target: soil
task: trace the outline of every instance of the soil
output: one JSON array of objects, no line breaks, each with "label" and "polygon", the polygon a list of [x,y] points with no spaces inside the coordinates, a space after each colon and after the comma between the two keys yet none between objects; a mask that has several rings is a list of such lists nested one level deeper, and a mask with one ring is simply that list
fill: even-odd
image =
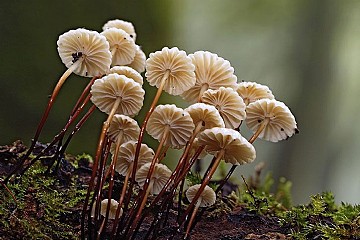
[{"label": "soil", "polygon": [[[288,227],[280,225],[278,219],[275,217],[259,215],[253,212],[248,211],[245,207],[228,204],[230,211],[222,211],[215,213],[211,208],[204,212],[191,233],[190,239],[198,240],[205,239],[221,239],[225,240],[250,239],[288,239],[287,234],[291,231]],[[69,186],[77,186],[85,188],[90,178],[91,170],[91,163],[85,160],[80,162],[76,168],[68,162],[69,160],[62,159],[60,168],[54,176],[63,184],[57,190],[66,192]],[[12,144],[5,146],[0,146],[0,178],[4,179],[19,161],[19,156],[25,152],[27,148],[21,141],[17,141]],[[44,208],[47,206],[41,206],[35,199],[34,194],[38,190],[29,188],[26,193],[23,199],[25,207],[21,215],[32,219],[32,224],[36,225],[46,223],[44,219]],[[62,229],[63,225],[53,226],[50,227],[59,231],[73,231],[73,236],[79,239],[81,212],[82,207],[81,204],[71,208],[66,214],[61,214],[59,218],[60,222],[65,222],[74,228],[70,229]],[[2,215],[0,211],[0,218],[5,217],[7,222],[15,226],[10,232],[4,225],[0,224],[0,239],[25,239],[27,229],[18,227],[10,215]],[[168,225],[155,233],[157,233],[156,239],[183,239],[183,233],[177,233],[174,226],[175,220],[174,214],[170,214],[170,220]],[[143,239],[146,230],[140,228],[137,239]],[[33,154],[36,154],[47,145],[38,144]],[[46,165],[52,162],[44,157],[42,164]],[[61,239],[54,235],[50,235],[50,239]],[[48,155],[52,155],[55,148],[49,150]],[[1,191],[5,191],[5,187],[0,185]],[[144,226],[149,225],[149,222],[145,222]],[[224,198],[225,205],[228,201]]]}]

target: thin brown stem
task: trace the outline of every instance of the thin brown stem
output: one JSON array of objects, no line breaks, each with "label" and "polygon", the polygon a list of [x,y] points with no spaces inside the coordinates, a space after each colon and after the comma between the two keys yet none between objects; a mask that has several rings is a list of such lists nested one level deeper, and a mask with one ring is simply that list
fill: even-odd
[{"label": "thin brown stem", "polygon": [[186,232],[184,238],[185,239],[187,239],[188,236],[193,222],[194,220],[199,207],[200,207],[201,201],[201,196],[197,201],[197,202],[194,209],[189,222],[187,226]]},{"label": "thin brown stem", "polygon": [[258,137],[262,132],[269,122],[270,120],[270,118],[266,117],[262,122],[261,124],[257,130],[254,134],[249,140],[250,143],[252,144]]}]

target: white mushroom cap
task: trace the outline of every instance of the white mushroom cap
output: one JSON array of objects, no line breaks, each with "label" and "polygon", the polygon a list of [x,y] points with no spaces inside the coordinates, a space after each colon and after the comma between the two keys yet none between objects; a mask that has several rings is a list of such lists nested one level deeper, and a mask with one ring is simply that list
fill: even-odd
[{"label": "white mushroom cap", "polygon": [[182,93],[195,85],[195,74],[194,72],[195,68],[190,58],[187,56],[185,51],[180,50],[176,47],[169,49],[168,47],[164,47],[161,51],[157,51],[154,53],[150,53],[149,57],[146,61],[146,71],[145,75],[150,85],[153,86],[159,87],[161,83],[162,79],[168,71],[170,73],[165,83],[164,87],[164,91],[172,95],[178,95]]},{"label": "white mushroom cap", "polygon": [[81,76],[93,77],[94,76],[100,76],[104,74],[109,70],[111,62],[111,54],[109,50],[109,44],[106,40],[106,38],[97,32],[79,28],[75,30],[71,30],[59,36],[57,43],[59,55],[63,63],[69,68],[77,61],[82,61],[80,64],[73,72]]},{"label": "white mushroom cap", "polygon": [[260,99],[264,99],[265,98],[270,99],[274,99],[274,95],[273,95],[271,90],[266,86],[255,82],[241,82],[237,84],[237,92],[243,99],[246,105]]},{"label": "white mushroom cap", "polygon": [[220,87],[219,89],[215,90],[210,89],[203,93],[201,100],[203,102],[215,106],[219,112],[223,119],[225,124],[225,127],[235,129],[240,125],[241,121],[245,119],[246,115],[245,108],[246,110],[246,105],[236,91],[231,88]]},{"label": "white mushroom cap", "polygon": [[[198,200],[196,201],[200,202],[200,207],[206,207],[210,206],[214,204],[216,200],[216,195],[213,189],[210,187],[206,185]],[[188,188],[188,189],[186,192],[186,196],[190,203],[193,199],[197,193],[201,185],[202,184],[197,184]]]},{"label": "white mushroom cap", "polygon": [[[116,163],[115,170],[121,175],[126,176],[127,173],[129,168],[132,164],[135,158],[135,154],[137,143],[137,141],[129,141],[127,142],[122,144],[119,151],[118,160]],[[149,162],[151,162],[154,156],[154,151],[149,147],[145,144],[141,144],[139,156],[138,155],[138,160],[137,169],[138,169],[143,165]]]},{"label": "white mushroom cap", "polygon": [[164,146],[170,146],[174,148],[179,148],[183,147],[190,138],[192,134],[195,127],[193,123],[192,119],[188,113],[182,109],[177,107],[173,104],[167,104],[165,105],[158,105],[150,117],[147,124],[146,131],[154,138],[160,141],[166,128],[168,128],[168,136],[165,142]]},{"label": "white mushroom cap", "polygon": [[136,34],[135,29],[132,23],[127,21],[116,19],[114,20],[110,20],[106,23],[104,25],[102,29],[105,31],[107,29],[111,28],[115,28],[123,30],[130,35],[130,36],[135,42],[136,38]]},{"label": "white mushroom cap", "polygon": [[246,109],[247,113],[246,124],[253,132],[256,132],[259,127],[266,118],[268,122],[263,131],[260,133],[259,138],[269,141],[273,142],[277,142],[281,140],[286,139],[296,133],[297,133],[297,126],[295,118],[288,107],[282,102],[276,100],[262,99],[249,104]]},{"label": "white mushroom cap", "polygon": [[226,163],[230,163],[236,165],[248,163],[252,162],[256,158],[256,154],[255,149],[239,132],[232,129],[224,128],[214,128],[205,130],[199,134],[198,140],[200,145],[204,145],[206,146],[205,150],[209,153],[214,155],[221,150],[225,150],[223,157]]},{"label": "white mushroom cap", "polygon": [[[112,199],[110,201],[110,206],[108,218],[111,219],[115,219],[116,216],[116,212],[119,204],[116,200]],[[106,213],[109,200],[107,199],[105,199],[101,201],[100,206],[100,214],[104,217],[106,217]],[[92,208],[91,216],[94,217],[95,213],[95,203]],[[120,215],[118,216],[121,216],[123,212],[122,207],[120,210]]]},{"label": "white mushroom cap", "polygon": [[126,65],[130,67],[131,67],[140,73],[144,72],[145,70],[146,57],[145,53],[141,50],[140,46],[136,46],[136,53],[133,61],[129,64]]},{"label": "white mushroom cap", "polygon": [[121,135],[121,142],[123,143],[127,142],[131,140],[135,140],[139,137],[140,129],[137,122],[133,119],[127,116],[120,114],[115,114],[109,126],[108,133],[109,138],[114,142],[116,142],[119,136],[120,137]]},{"label": "white mushroom cap", "polygon": [[116,112],[116,113],[125,115],[132,116],[136,115],[140,110],[143,104],[144,96],[145,92],[140,85],[133,80],[123,75],[119,75],[115,73],[114,74],[110,74],[100,79],[95,80],[95,81],[91,88],[91,95],[92,93],[91,101],[103,112],[109,114],[117,98],[121,96],[121,102]]},{"label": "white mushroom cap", "polygon": [[218,111],[214,106],[203,103],[194,103],[184,110],[189,113],[192,119],[195,126],[201,121],[203,125],[202,130],[211,128],[216,127],[225,127],[224,122],[220,115]]},{"label": "white mushroom cap", "polygon": [[123,65],[130,64],[134,59],[137,49],[134,40],[124,31],[120,29],[114,28],[109,28],[102,32],[101,34],[105,36],[110,46],[110,50],[112,54],[112,66],[117,65]]},{"label": "white mushroom cap", "polygon": [[216,54],[206,51],[198,51],[193,54],[190,54],[189,56],[195,66],[196,82],[194,87],[185,92],[181,95],[185,100],[192,103],[197,102],[199,97],[201,97],[203,92],[209,89],[217,89],[221,87],[230,87],[234,89],[236,88],[237,77],[234,74],[234,68],[230,66],[230,62],[220,57]]},{"label": "white mushroom cap", "polygon": [[114,73],[116,73],[120,75],[124,75],[129,78],[133,79],[133,80],[141,85],[143,85],[143,78],[140,74],[139,72],[138,72],[134,69],[130,67],[126,66],[114,66],[109,70],[109,74]]},{"label": "white mushroom cap", "polygon": [[[151,178],[150,183],[151,186],[152,184],[152,187],[150,191],[151,194],[159,194],[162,189],[163,188],[170,177],[172,173],[170,169],[165,165],[160,163],[155,163],[154,171]],[[135,180],[141,188],[144,184],[148,173],[150,168],[151,163],[145,163],[136,173]]]}]

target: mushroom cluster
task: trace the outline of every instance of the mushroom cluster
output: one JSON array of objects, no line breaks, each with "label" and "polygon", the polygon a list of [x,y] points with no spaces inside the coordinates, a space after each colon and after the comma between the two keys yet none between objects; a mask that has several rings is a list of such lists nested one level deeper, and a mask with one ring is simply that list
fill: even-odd
[{"label": "mushroom cluster", "polygon": [[[135,42],[137,35],[133,24],[124,20],[114,19],[104,24],[101,33],[80,28],[63,33],[57,41],[60,58],[68,69],[60,79],[54,90],[34,138],[36,143],[54,101],[62,85],[72,72],[85,77],[92,77],[76,103],[63,130],[55,136],[50,146],[58,144],[58,151],[54,157],[59,157],[69,143],[71,138],[97,108],[107,116],[101,128],[81,221],[81,232],[84,237],[102,239],[106,231],[112,239],[133,239],[145,218],[152,214],[153,221],[145,236],[153,236],[160,225],[166,225],[170,208],[176,212],[179,230],[185,225],[185,237],[189,236],[199,206],[205,208],[214,204],[216,200],[215,191],[208,186],[221,161],[232,166],[222,184],[226,182],[237,166],[253,162],[256,157],[254,142],[259,138],[267,141],[276,142],[287,139],[298,132],[295,118],[290,110],[283,102],[276,100],[272,92],[267,86],[253,82],[237,82],[237,77],[229,61],[209,51],[200,51],[190,54],[175,47],[167,47],[149,54],[148,58]],[[187,186],[185,180],[195,164],[203,165],[202,160],[207,155],[212,155],[213,159],[202,176],[202,181],[194,186]],[[143,88],[143,73],[150,86],[156,87],[157,91],[142,123],[138,124],[134,118],[143,108],[145,92]],[[179,95],[190,104],[184,109],[172,104],[157,104],[163,90],[171,95]],[[143,140],[145,133],[160,142],[154,152]],[[248,140],[239,132],[243,121],[254,134]],[[170,147],[181,152],[179,159],[165,156]],[[77,121],[76,125],[64,145],[62,140],[71,125]],[[92,105],[79,121],[78,118],[88,104]],[[33,145],[24,157],[28,158],[33,150]],[[22,166],[23,162],[13,171],[14,175]],[[173,169],[165,165],[170,162]],[[174,201],[179,206],[175,210]],[[189,202],[183,201],[185,195]]]}]

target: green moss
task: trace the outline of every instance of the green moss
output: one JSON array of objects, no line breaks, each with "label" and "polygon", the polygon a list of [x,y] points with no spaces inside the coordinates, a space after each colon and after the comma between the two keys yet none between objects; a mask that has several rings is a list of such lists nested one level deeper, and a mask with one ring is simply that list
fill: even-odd
[{"label": "green moss", "polygon": [[273,217],[277,217],[282,226],[288,229],[288,235],[293,239],[360,239],[360,205],[352,205],[344,203],[337,205],[331,192],[326,192],[319,194],[310,197],[310,203],[303,205],[292,206],[291,195],[291,183],[284,178],[280,178],[277,189],[273,194],[271,191],[275,182],[269,173],[265,178],[264,182],[259,186],[254,186],[251,188],[246,184],[239,188],[239,193],[237,196],[239,204],[246,204],[245,207],[250,211],[255,211],[261,214]]},{"label": "green moss", "polygon": [[13,192],[17,200],[17,205],[5,190],[0,192],[0,229],[4,238],[21,239],[77,239],[78,226],[73,226],[67,223],[67,216],[72,215],[80,219],[81,204],[85,196],[87,189],[76,184],[76,181],[71,181],[70,185],[65,185],[55,176],[45,176],[44,174],[47,168],[38,162],[25,173],[22,177],[7,185],[9,189]]}]

